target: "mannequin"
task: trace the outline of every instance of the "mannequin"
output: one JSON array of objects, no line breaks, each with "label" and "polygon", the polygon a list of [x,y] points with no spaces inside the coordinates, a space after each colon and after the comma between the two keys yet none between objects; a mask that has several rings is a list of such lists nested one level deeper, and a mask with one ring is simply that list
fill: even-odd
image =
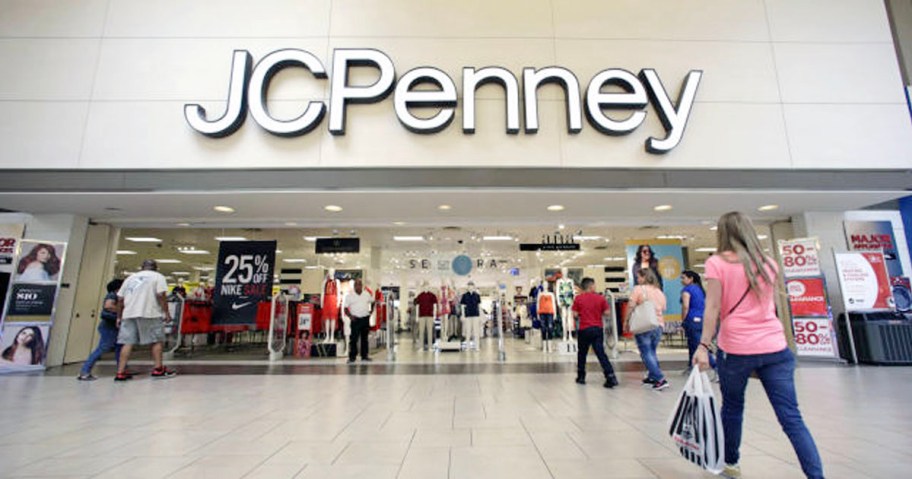
[{"label": "mannequin", "polygon": [[539,293],[543,291],[543,287],[540,279],[532,279],[531,282],[531,286],[529,296],[529,315],[532,320],[538,319],[537,305],[537,301]]},{"label": "mannequin", "polygon": [[321,292],[321,298],[322,314],[326,336],[324,342],[334,342],[335,338],[335,329],[338,318],[342,300],[340,292],[341,286],[339,281],[335,277],[335,269],[330,267],[324,280]]},{"label": "mannequin", "polygon": [[415,299],[415,303],[418,311],[417,315],[419,348],[423,350],[427,351],[434,340],[434,320],[437,316],[438,312],[438,297],[433,293],[427,281],[423,281],[420,294]]},{"label": "mannequin", "polygon": [[543,352],[549,352],[554,351],[551,341],[554,335],[554,320],[557,309],[557,300],[554,294],[549,291],[541,291],[537,296],[537,312],[542,324]]},{"label": "mannequin", "polygon": [[561,268],[562,276],[556,283],[556,291],[561,314],[563,337],[563,342],[569,342],[572,338],[571,334],[574,328],[574,321],[571,310],[575,296],[574,282],[569,277],[567,268]]},{"label": "mannequin", "polygon": [[387,306],[382,289],[379,284],[374,292],[375,309],[374,310],[374,321],[370,329],[376,331],[383,327],[387,320]]},{"label": "mannequin", "polygon": [[440,293],[438,300],[438,311],[441,322],[441,333],[440,342],[446,342],[449,340],[449,336],[452,332],[449,322],[451,310],[450,298],[452,291],[449,286],[445,281],[441,280]]},{"label": "mannequin", "polygon": [[341,283],[340,306],[340,310],[343,324],[344,350],[345,354],[348,354],[351,334],[351,324],[352,320],[342,307],[341,309],[341,304],[344,304],[345,297],[353,291],[354,279],[350,279]]},{"label": "mannequin", "polygon": [[481,326],[480,308],[481,298],[479,294],[476,290],[474,282],[469,282],[467,292],[464,293],[460,301],[460,309],[466,340],[466,348],[471,350],[478,351],[480,344],[480,339],[479,335]]}]

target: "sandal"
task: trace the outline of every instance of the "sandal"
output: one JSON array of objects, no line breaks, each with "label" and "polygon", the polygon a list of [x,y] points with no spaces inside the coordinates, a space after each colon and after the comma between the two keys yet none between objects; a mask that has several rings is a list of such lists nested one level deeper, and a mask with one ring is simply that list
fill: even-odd
[{"label": "sandal", "polygon": [[91,374],[85,375],[80,374],[77,378],[77,380],[82,381],[93,381],[97,379],[98,378]]}]

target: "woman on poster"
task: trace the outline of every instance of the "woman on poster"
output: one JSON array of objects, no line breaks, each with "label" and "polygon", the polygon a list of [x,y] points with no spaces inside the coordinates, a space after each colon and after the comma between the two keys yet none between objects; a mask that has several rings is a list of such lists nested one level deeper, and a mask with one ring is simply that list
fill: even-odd
[{"label": "woman on poster", "polygon": [[[637,247],[637,249],[634,260],[633,269],[634,273],[644,268],[649,269],[655,274],[658,282],[658,288],[664,291],[664,283],[659,270],[659,260],[651,246],[647,244],[642,244]],[[636,278],[634,278],[634,283],[636,283]]]},{"label": "woman on poster", "polygon": [[4,350],[2,354],[2,362],[10,363],[18,365],[42,365],[45,357],[45,345],[42,332],[40,328],[36,326],[27,326],[20,329],[16,335],[13,343]]},{"label": "woman on poster", "polygon": [[22,258],[19,262],[17,271],[18,275],[16,282],[24,283],[47,282],[56,280],[56,276],[60,270],[61,262],[57,255],[55,247],[49,244],[39,243],[33,247],[29,254]]}]

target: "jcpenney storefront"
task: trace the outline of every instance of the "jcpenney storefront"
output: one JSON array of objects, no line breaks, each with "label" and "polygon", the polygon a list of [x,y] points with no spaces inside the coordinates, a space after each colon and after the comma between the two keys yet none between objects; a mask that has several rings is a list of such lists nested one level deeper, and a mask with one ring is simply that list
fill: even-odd
[{"label": "jcpenney storefront", "polygon": [[[695,4],[667,1],[645,3],[578,1],[424,2],[394,1],[149,2],[86,0],[53,6],[11,3],[0,20],[0,55],[8,72],[0,82],[0,105],[7,120],[0,129],[0,201],[5,223],[24,225],[24,239],[67,242],[48,353],[48,365],[81,359],[89,349],[102,284],[120,271],[114,262],[123,230],[196,228],[276,230],[310,228],[318,235],[363,228],[408,227],[412,235],[453,226],[492,235],[512,226],[535,238],[564,223],[576,231],[651,226],[697,227],[734,208],[751,212],[774,239],[816,236],[823,251],[847,249],[843,220],[889,221],[898,244],[906,242],[899,212],[867,208],[906,196],[912,181],[912,127],[886,9],[880,1],[850,2],[831,9],[831,2],[723,1]],[[390,262],[425,259],[421,250],[365,259],[364,270],[381,270]],[[833,286],[836,272],[829,254],[822,254],[823,273]],[[841,304],[837,288],[830,287],[830,303]],[[904,276],[912,272],[903,246]],[[227,214],[212,209],[228,205],[235,211]],[[383,250],[380,239],[368,247]]]}]

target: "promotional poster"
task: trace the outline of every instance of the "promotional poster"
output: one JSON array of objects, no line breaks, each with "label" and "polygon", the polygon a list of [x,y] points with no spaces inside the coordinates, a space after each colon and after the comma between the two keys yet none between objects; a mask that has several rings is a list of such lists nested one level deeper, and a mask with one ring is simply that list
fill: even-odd
[{"label": "promotional poster", "polygon": [[895,306],[891,284],[888,277],[884,255],[879,252],[861,252],[859,253],[839,253],[835,255],[838,273],[845,307],[846,311],[866,311],[893,310]]},{"label": "promotional poster", "polygon": [[259,301],[270,301],[273,287],[276,241],[233,241],[220,243],[213,303],[212,325],[255,325]]},{"label": "promotional poster", "polygon": [[786,287],[790,309],[792,316],[811,317],[828,317],[829,313],[824,282],[822,278],[797,278],[786,280]]},{"label": "promotional poster", "polygon": [[888,221],[845,221],[844,225],[847,242],[850,251],[879,251],[883,253],[886,262],[887,272],[890,277],[902,276],[903,272],[901,262],[898,254],[897,245],[894,235],[892,222]]},{"label": "promotional poster", "polygon": [[631,288],[636,285],[634,272],[638,265],[648,264],[659,277],[663,291],[667,299],[667,307],[663,317],[667,321],[681,321],[681,309],[680,298],[683,287],[680,277],[683,270],[683,249],[680,240],[670,240],[650,239],[648,240],[630,240],[626,242],[627,262]]},{"label": "promotional poster", "polygon": [[66,247],[66,243],[43,242],[32,240],[21,240],[19,244],[19,255],[15,263],[4,312],[4,323],[17,322],[48,323],[53,321],[53,314],[63,266],[63,259]]},{"label": "promotional poster", "polygon": [[832,321],[828,318],[809,318],[793,317],[794,336],[798,355],[803,356],[807,356],[831,358],[839,356],[835,345],[835,332],[832,326]]},{"label": "promotional poster", "polygon": [[799,238],[788,240],[782,240],[778,241],[779,252],[781,259],[782,272],[785,278],[816,276],[822,276],[820,268],[818,253],[818,241],[816,237],[809,238]]},{"label": "promotional poster", "polygon": [[12,323],[7,323],[2,329],[2,336],[0,336],[0,373],[36,370],[43,370],[47,355],[47,346],[50,328],[50,324],[36,324],[28,325]]}]

